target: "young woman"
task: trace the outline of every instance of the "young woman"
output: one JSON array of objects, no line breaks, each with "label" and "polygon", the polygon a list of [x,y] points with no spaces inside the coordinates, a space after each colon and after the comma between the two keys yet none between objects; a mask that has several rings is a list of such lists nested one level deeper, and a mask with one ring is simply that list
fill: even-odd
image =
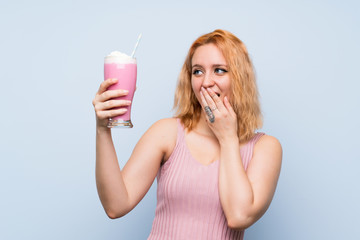
[{"label": "young woman", "polygon": [[[256,83],[253,68],[245,46],[235,35],[223,30],[216,30],[200,37],[192,44],[181,71],[175,95],[175,104],[176,114],[174,118],[159,120],[141,137],[125,167],[120,170],[111,135],[111,130],[107,128],[108,118],[123,114],[125,110],[120,108],[130,103],[122,100],[112,100],[112,98],[125,95],[124,91],[106,90],[109,86],[115,83],[117,79],[108,79],[101,84],[93,103],[95,109],[97,122],[96,147],[96,179],[99,197],[107,214],[111,219],[123,216],[133,209],[144,196],[157,176],[157,205],[152,229],[148,239],[243,239],[245,229],[257,221],[265,212],[269,206],[274,194],[281,167],[282,151],[279,141],[271,136],[255,132],[262,123]],[[121,109],[113,110],[114,106]]]}]

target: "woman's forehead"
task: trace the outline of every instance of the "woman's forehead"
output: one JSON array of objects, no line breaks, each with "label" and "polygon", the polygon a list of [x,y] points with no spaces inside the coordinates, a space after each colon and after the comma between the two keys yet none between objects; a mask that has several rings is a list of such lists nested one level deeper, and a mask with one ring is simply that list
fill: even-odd
[{"label": "woman's forehead", "polygon": [[192,58],[192,66],[195,65],[206,65],[211,64],[211,65],[215,64],[222,65],[226,65],[226,60],[220,49],[214,44],[210,43],[210,44],[203,45],[199,47],[196,49]]}]

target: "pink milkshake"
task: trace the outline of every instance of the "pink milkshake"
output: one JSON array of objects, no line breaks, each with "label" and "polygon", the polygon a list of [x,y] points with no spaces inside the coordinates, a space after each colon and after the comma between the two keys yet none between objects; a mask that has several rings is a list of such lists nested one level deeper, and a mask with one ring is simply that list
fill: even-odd
[{"label": "pink milkshake", "polygon": [[[115,99],[133,100],[133,97],[136,86],[137,72],[137,64],[136,59],[129,56],[125,54],[115,51],[105,57],[104,72],[104,79],[114,78],[118,79],[118,82],[108,88],[109,90],[122,89],[129,91],[128,95],[121,97]],[[132,128],[133,126],[131,122],[131,105],[126,107],[127,111],[124,115],[119,116],[109,119],[108,127],[119,127]]]}]

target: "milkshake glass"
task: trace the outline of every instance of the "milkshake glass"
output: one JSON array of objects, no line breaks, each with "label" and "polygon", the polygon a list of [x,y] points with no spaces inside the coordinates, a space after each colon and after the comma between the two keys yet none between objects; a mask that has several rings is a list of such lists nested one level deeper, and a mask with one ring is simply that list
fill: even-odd
[{"label": "milkshake glass", "polygon": [[134,92],[136,87],[137,73],[137,64],[136,59],[117,51],[111,53],[105,57],[104,68],[104,79],[114,78],[119,79],[117,83],[110,86],[108,90],[124,89],[129,91],[127,95],[120,97],[114,99],[131,100],[131,105],[123,107],[127,109],[126,113],[122,115],[114,117],[109,119],[108,127],[110,128],[115,127],[130,128],[134,127],[131,121],[131,108]]}]

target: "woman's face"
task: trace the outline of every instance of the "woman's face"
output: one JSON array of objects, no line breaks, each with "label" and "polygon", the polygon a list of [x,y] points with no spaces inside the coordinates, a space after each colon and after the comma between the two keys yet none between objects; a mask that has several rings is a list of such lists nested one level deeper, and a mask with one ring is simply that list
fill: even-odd
[{"label": "woman's face", "polygon": [[226,96],[230,98],[231,85],[229,72],[229,68],[225,59],[222,53],[215,44],[210,43],[199,47],[196,49],[192,58],[192,71],[191,80],[192,88],[200,104],[201,102],[200,93],[201,87],[208,88],[212,89],[220,98],[223,102],[224,97]]}]

